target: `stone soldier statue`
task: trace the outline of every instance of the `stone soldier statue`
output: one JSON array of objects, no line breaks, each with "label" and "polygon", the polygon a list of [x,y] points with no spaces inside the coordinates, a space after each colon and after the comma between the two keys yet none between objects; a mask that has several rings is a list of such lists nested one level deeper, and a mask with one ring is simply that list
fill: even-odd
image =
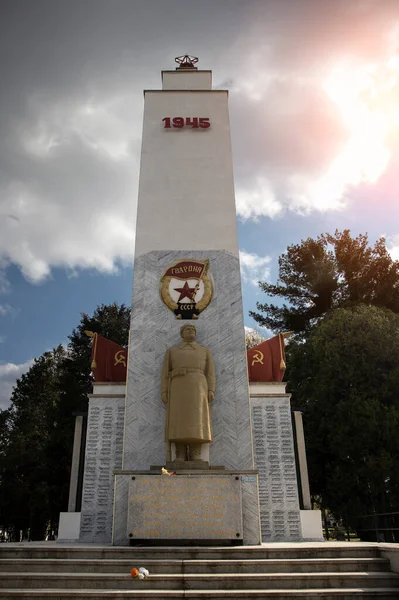
[{"label": "stone soldier statue", "polygon": [[167,443],[174,442],[176,447],[176,461],[180,462],[186,460],[186,446],[189,446],[190,460],[201,460],[201,444],[212,442],[209,403],[214,399],[215,389],[215,375],[214,364],[210,349],[200,345],[195,341],[196,329],[193,324],[186,324],[181,327],[180,334],[183,340],[179,346],[169,348],[166,352],[163,365],[162,378],[162,401],[166,404],[167,410],[165,435]]}]

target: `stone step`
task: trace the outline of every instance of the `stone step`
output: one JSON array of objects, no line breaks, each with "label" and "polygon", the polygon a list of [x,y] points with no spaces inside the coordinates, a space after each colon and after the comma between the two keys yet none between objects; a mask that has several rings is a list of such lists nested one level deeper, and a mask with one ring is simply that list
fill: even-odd
[{"label": "stone step", "polygon": [[11,572],[2,574],[0,581],[0,587],[10,589],[14,588],[35,589],[57,588],[64,590],[72,589],[79,590],[89,589],[108,590],[189,590],[243,590],[254,589],[254,590],[332,588],[396,588],[399,597],[399,574],[371,572],[366,572],[354,573],[273,573],[229,574],[225,573],[215,574],[153,575],[143,580],[133,579],[130,574],[77,573],[17,573]]},{"label": "stone step", "polygon": [[139,567],[143,566],[149,570],[151,574],[169,574],[244,573],[288,573],[292,572],[303,573],[338,572],[379,571],[389,571],[390,565],[388,559],[378,558],[290,559],[279,559],[225,560],[164,560],[140,559],[139,561],[130,559],[106,559],[102,560],[88,559],[32,559],[22,561],[15,558],[0,559],[0,573],[10,572],[18,573],[22,572],[61,573],[69,572],[78,573],[115,573],[128,574],[133,566]]},{"label": "stone step", "polygon": [[47,558],[82,559],[128,559],[144,561],[146,556],[151,559],[176,560],[224,560],[235,559],[239,560],[262,559],[283,559],[318,558],[322,559],[337,558],[379,558],[379,550],[377,546],[352,543],[322,546],[322,544],[313,546],[297,544],[288,547],[283,545],[263,546],[231,547],[227,548],[209,547],[130,547],[95,546],[93,545],[65,546],[51,542],[47,544],[25,544],[20,546],[16,544],[0,544],[0,559],[11,558],[26,559],[31,558],[42,559]]},{"label": "stone step", "polygon": [[255,599],[272,600],[292,600],[296,598],[303,600],[351,600],[355,599],[364,600],[398,600],[398,588],[373,588],[365,589],[361,587],[344,589],[340,588],[303,590],[286,589],[272,590],[212,590],[200,591],[196,590],[172,591],[164,589],[156,590],[99,590],[95,589],[83,590],[33,589],[29,590],[21,589],[0,589],[0,600],[25,600],[29,599],[36,600],[109,600],[113,599],[134,600],[164,600],[170,598],[189,598],[193,600],[214,599],[230,599],[251,600]]}]

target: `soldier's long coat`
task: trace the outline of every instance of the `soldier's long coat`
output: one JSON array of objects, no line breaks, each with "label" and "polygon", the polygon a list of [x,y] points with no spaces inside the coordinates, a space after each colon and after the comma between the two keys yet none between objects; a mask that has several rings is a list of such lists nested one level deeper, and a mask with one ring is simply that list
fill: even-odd
[{"label": "soldier's long coat", "polygon": [[188,343],[184,342],[178,346],[169,348],[165,355],[162,374],[162,393],[166,392],[168,397],[165,436],[167,441],[194,443],[204,443],[212,441],[212,434],[209,409],[208,396],[209,391],[215,392],[215,375],[214,364],[210,349],[202,346],[195,342]]}]

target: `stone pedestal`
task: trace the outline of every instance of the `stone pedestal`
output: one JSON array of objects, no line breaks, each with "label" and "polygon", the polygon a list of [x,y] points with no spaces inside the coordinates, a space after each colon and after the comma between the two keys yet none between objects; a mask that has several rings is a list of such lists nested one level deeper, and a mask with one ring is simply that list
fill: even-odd
[{"label": "stone pedestal", "polygon": [[80,512],[61,512],[60,516],[58,532],[57,543],[68,543],[75,542],[79,541],[80,530],[81,514]]},{"label": "stone pedestal", "polygon": [[80,531],[80,541],[87,543],[110,543],[112,534],[112,517],[114,490],[113,485],[113,471],[121,467],[125,402],[125,384],[106,384],[94,384],[94,393],[90,396],[88,418],[83,489]]},{"label": "stone pedestal", "polygon": [[174,476],[137,475],[130,477],[127,526],[127,535],[132,542],[156,540],[171,541],[201,540],[224,541],[242,541],[243,535],[240,477],[236,475],[216,475],[210,476],[181,474]]},{"label": "stone pedestal", "polygon": [[291,418],[290,395],[285,393],[285,383],[251,384],[250,389],[255,466],[259,471],[259,495],[262,542],[285,541],[298,541],[302,539],[298,491],[292,423]]},{"label": "stone pedestal", "polygon": [[[166,462],[166,469],[172,471],[200,470],[206,470],[210,468],[209,462],[201,460],[196,461],[186,461],[182,462],[178,461]],[[222,469],[225,467],[219,467]]]},{"label": "stone pedestal", "polygon": [[198,470],[181,472],[173,476],[162,475],[153,471],[120,471],[115,473],[115,499],[113,541],[113,545],[127,545],[131,542],[140,544],[157,542],[182,543],[206,542],[215,544],[222,543],[240,543],[246,545],[260,544],[260,531],[257,472],[252,470],[246,471]]},{"label": "stone pedestal", "polygon": [[302,536],[303,541],[324,541],[322,518],[320,510],[301,510],[300,513]]}]

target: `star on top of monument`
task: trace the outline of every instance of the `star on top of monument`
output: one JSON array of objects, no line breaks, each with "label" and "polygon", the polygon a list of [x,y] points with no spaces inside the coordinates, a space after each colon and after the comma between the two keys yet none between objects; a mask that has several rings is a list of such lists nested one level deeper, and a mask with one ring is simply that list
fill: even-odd
[{"label": "star on top of monument", "polygon": [[196,69],[197,67],[193,66],[199,61],[198,57],[196,57],[188,55],[183,55],[185,56],[180,56],[175,58],[175,62],[179,64],[180,65],[176,68],[179,69]]},{"label": "star on top of monument", "polygon": [[196,287],[192,288],[191,289],[187,281],[185,281],[184,286],[180,288],[174,288],[174,290],[180,293],[180,296],[178,300],[179,303],[182,299],[187,298],[191,301],[194,301],[194,297],[197,290]]}]

